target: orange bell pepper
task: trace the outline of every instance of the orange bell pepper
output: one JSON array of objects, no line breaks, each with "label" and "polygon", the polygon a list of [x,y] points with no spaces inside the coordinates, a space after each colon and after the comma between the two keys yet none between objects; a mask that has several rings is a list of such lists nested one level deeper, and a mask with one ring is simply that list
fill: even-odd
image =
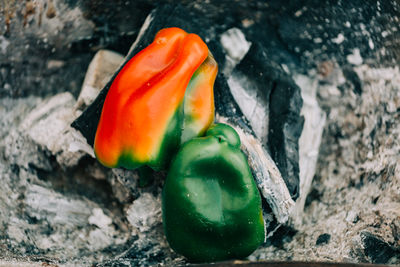
[{"label": "orange bell pepper", "polygon": [[[111,85],[105,101],[95,137],[94,148],[96,156],[103,165],[110,167],[124,167],[132,170],[145,164],[156,170],[163,169],[180,146],[184,117],[183,111],[185,92],[191,80],[191,88],[186,106],[190,117],[196,117],[206,109],[207,123],[211,124],[214,112],[212,86],[210,95],[210,87],[199,81],[197,77],[202,77],[202,74],[193,75],[205,61],[202,68],[207,69],[213,64],[210,56],[205,63],[209,52],[207,47],[200,37],[194,34],[189,34],[178,28],[169,28],[159,31],[152,43],[129,60],[117,75]],[[196,126],[203,133],[207,127],[200,127]],[[206,93],[202,94],[200,88],[207,88]],[[199,110],[191,108],[199,106]],[[205,73],[213,73],[211,70]],[[211,78],[216,76],[211,74]],[[194,133],[185,135],[189,136]]]}]

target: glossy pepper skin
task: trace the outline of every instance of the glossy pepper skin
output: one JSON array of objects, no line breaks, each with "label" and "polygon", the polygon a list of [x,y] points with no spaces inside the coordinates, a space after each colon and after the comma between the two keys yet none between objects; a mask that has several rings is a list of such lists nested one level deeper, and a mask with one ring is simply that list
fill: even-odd
[{"label": "glossy pepper skin", "polygon": [[186,90],[184,101],[184,117],[183,130],[181,139],[183,143],[195,137],[203,136],[214,120],[214,114],[215,110],[214,103],[214,94],[213,87],[218,70],[218,66],[210,51],[208,57],[196,71],[193,75]]},{"label": "glossy pepper skin", "polygon": [[165,169],[169,158],[178,150],[181,140],[184,116],[183,111],[183,102],[186,90],[194,73],[206,59],[209,53],[206,44],[196,34],[189,34],[178,28],[168,28],[159,31],[152,43],[129,60],[115,78],[106,97],[96,134],[94,145],[94,150],[97,158],[104,165],[110,167],[124,167],[128,169],[134,169],[143,165],[147,165],[156,170]]},{"label": "glossy pepper skin", "polygon": [[240,149],[240,140],[238,135],[229,125],[218,124],[212,126],[207,132],[205,137],[194,138],[183,145],[172,162],[163,190],[162,203],[163,221],[165,233],[170,246],[177,252],[194,262],[206,262],[246,257],[254,251],[264,240],[265,236],[261,205],[261,199],[247,162],[246,158]]}]

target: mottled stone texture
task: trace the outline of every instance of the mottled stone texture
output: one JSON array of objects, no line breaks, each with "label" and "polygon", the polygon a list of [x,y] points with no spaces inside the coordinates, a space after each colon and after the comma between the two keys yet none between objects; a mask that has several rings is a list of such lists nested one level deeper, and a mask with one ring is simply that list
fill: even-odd
[{"label": "mottled stone texture", "polygon": [[[237,65],[232,74],[232,79],[241,84],[244,89],[248,91],[252,90],[258,99],[257,104],[263,106],[266,110],[266,117],[260,117],[261,110],[253,110],[248,118],[253,127],[264,122],[266,125],[264,131],[261,131],[259,138],[264,141],[263,144],[269,148],[271,155],[280,171],[287,185],[292,197],[296,200],[299,195],[299,154],[298,141],[302,131],[304,118],[299,114],[302,107],[302,101],[300,89],[282,68],[282,67],[268,57],[262,44],[255,42],[241,62]],[[247,106],[252,109],[250,102]]]},{"label": "mottled stone texture", "polygon": [[[29,266],[27,261],[37,262],[41,265],[114,266],[178,265],[186,262],[168,248],[161,228],[158,206],[163,174],[158,174],[153,184],[146,188],[138,188],[138,174],[123,170],[109,170],[99,165],[88,153],[84,154],[81,146],[63,146],[62,140],[78,140],[68,126],[73,118],[65,114],[66,109],[80,113],[74,101],[79,94],[88,64],[99,49],[106,48],[126,55],[149,11],[173,0],[160,2],[146,0],[132,1],[43,0],[29,1],[0,0],[0,259],[22,262],[23,266]],[[399,2],[395,0],[381,1],[325,1],[311,0],[289,1],[265,1],[181,1],[181,5],[190,12],[169,13],[171,18],[182,16],[181,27],[189,19],[194,27],[187,30],[199,33],[206,41],[220,65],[224,67],[226,58],[220,44],[221,34],[234,27],[242,31],[248,42],[261,45],[274,70],[291,77],[301,74],[306,77],[316,91],[319,104],[327,115],[315,176],[303,215],[289,226],[281,226],[270,233],[267,241],[249,259],[364,262],[400,264],[400,179],[399,175],[400,149],[400,73],[398,64],[400,56]],[[225,79],[217,79],[216,100],[231,106],[217,111],[239,123],[247,122],[245,118],[234,118],[238,105],[225,99],[230,89]],[[48,134],[51,145],[46,140],[46,129],[60,130],[55,123],[63,127],[62,138],[55,140],[52,134]],[[22,121],[40,111],[43,116],[31,121],[33,131],[23,126]],[[43,112],[50,100],[57,101],[58,106]],[[76,162],[63,160],[75,154],[82,158]],[[288,128],[279,120],[276,127],[285,132]],[[274,88],[268,97],[281,97]],[[280,114],[286,122],[291,118],[290,113]],[[288,154],[283,139],[280,149]],[[271,137],[270,131],[266,131],[265,141]],[[289,80],[290,89],[298,90]]]}]

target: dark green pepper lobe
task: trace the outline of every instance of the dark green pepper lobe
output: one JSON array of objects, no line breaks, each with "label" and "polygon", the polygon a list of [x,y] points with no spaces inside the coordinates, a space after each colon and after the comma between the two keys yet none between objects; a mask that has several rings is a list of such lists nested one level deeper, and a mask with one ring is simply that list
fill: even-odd
[{"label": "dark green pepper lobe", "polygon": [[172,248],[192,261],[199,262],[206,262],[246,257],[254,251],[264,240],[264,226],[261,208],[261,199],[244,154],[239,150],[240,140],[236,132],[230,126],[218,124],[209,128],[206,137],[192,139],[183,146],[173,161],[163,189],[163,220],[166,237]]},{"label": "dark green pepper lobe", "polygon": [[241,144],[239,135],[237,133],[233,128],[228,125],[224,124],[215,124],[211,126],[210,127],[206,132],[206,136],[214,136],[220,138],[225,141],[231,146],[236,148],[240,148],[240,144]]}]

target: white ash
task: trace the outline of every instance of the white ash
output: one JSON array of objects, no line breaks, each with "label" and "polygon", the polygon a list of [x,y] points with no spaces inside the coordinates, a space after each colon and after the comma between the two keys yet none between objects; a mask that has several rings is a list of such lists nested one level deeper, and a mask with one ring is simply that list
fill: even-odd
[{"label": "white ash", "polygon": [[[74,257],[79,257],[80,264],[86,260],[80,256],[82,251],[86,251],[91,254],[85,257],[88,264],[108,256],[106,252],[98,253],[103,249],[112,246],[124,245],[128,237],[135,236],[121,224],[119,217],[111,223],[104,216],[111,218],[103,207],[96,203],[74,193],[56,192],[48,180],[39,177],[40,172],[48,173],[54,176],[54,163],[50,156],[55,157],[60,167],[74,167],[83,154],[88,154],[71,146],[76,140],[80,141],[79,136],[75,137],[69,125],[74,118],[75,110],[75,101],[69,93],[63,93],[45,100],[31,97],[24,99],[1,99],[0,115],[2,126],[0,132],[2,136],[0,140],[0,178],[2,182],[0,186],[0,224],[0,232],[4,238],[0,239],[1,246],[11,246],[13,250],[3,256],[12,258],[15,254],[22,258],[33,253],[40,253],[57,259],[57,264],[67,260],[72,264]],[[103,223],[92,224],[94,218],[103,218]],[[70,156],[71,160],[61,155]]]},{"label": "white ash", "polygon": [[[7,239],[1,240],[2,244],[5,242],[13,247],[14,252],[23,257],[31,246],[38,253],[42,251],[49,251],[45,254],[49,257],[56,257],[60,261],[71,260],[83,250],[92,252],[91,261],[95,260],[97,256],[95,252],[110,245],[125,242],[128,236],[123,232],[114,228],[115,227],[108,224],[108,228],[91,229],[89,220],[94,210],[102,209],[97,204],[80,196],[67,196],[48,188],[46,183],[37,179],[36,175],[28,171],[24,171],[24,166],[20,166],[19,176],[15,176],[10,169],[1,166],[0,176],[2,180],[1,191],[10,193],[0,196],[1,224],[1,232],[7,235]],[[100,235],[102,242],[98,242]],[[21,214],[21,204],[23,209]]]},{"label": "white ash", "polygon": [[92,210],[92,214],[88,219],[89,223],[93,225],[95,225],[99,228],[105,228],[109,227],[112,222],[112,219],[104,214],[102,209],[96,208]]},{"label": "white ash", "polygon": [[65,198],[64,196],[44,187],[36,185],[30,185],[27,189],[25,195],[26,211],[30,216],[39,220],[44,219],[50,220],[57,224],[63,225],[63,227],[70,228],[76,226],[83,226],[87,224],[89,216],[90,216],[93,208],[97,206],[93,203]]},{"label": "white ash", "polygon": [[333,38],[332,41],[333,42],[337,44],[341,44],[345,39],[343,34],[341,33],[339,33],[336,38]]},{"label": "white ash", "polygon": [[[272,247],[258,249],[252,256],[256,259],[283,260],[285,259],[313,261],[342,261],[349,262],[372,261],[364,254],[363,232],[372,233],[394,247],[400,248],[398,237],[400,210],[400,171],[399,167],[400,157],[400,115],[398,111],[400,107],[400,72],[398,67],[376,69],[363,64],[354,69],[363,84],[361,96],[354,93],[352,83],[339,84],[336,80],[336,85],[328,84],[318,87],[319,104],[328,115],[317,166],[316,176],[311,187],[321,195],[316,199],[311,199],[300,221],[294,225],[298,232],[291,242],[284,244],[283,250]],[[327,244],[316,246],[316,239],[323,233],[331,234],[331,239]],[[327,86],[337,86],[340,96],[323,94]],[[387,263],[400,264],[400,257],[388,259]]]},{"label": "white ash", "polygon": [[127,219],[132,226],[136,228],[141,232],[149,231],[152,227],[161,222],[161,201],[160,197],[155,197],[149,193],[144,193],[131,204],[126,212]]},{"label": "white ash", "polygon": [[[266,143],[268,136],[269,110],[269,103],[267,103],[267,98],[259,94],[259,91],[253,81],[251,81],[246,77],[238,73],[229,77],[227,81],[232,94],[235,100],[239,106],[241,110],[245,116],[249,121],[256,136],[260,139],[262,143]],[[244,89],[242,85],[246,85]]]},{"label": "white ash", "polygon": [[94,157],[93,149],[88,145],[82,135],[70,126],[70,124],[78,114],[74,111],[75,100],[70,93],[61,93],[42,102],[32,111],[28,115],[19,126],[18,130],[21,135],[27,134],[36,144],[46,149],[56,156],[59,163],[63,166],[75,166],[84,155],[88,154]]},{"label": "white ash", "polygon": [[5,54],[7,50],[7,48],[10,44],[10,40],[9,42],[4,36],[0,36],[0,49],[3,54]]},{"label": "white ash", "polygon": [[[11,267],[9,266],[16,267],[43,267],[43,263],[39,263],[24,261],[6,260],[8,261],[4,261],[0,262],[0,267]],[[62,264],[61,266],[63,266]]]},{"label": "white ash", "polygon": [[360,50],[357,48],[356,47],[353,51],[353,53],[348,55],[347,56],[346,58],[348,62],[354,65],[361,65],[363,62],[363,60],[360,54]]},{"label": "white ash", "polygon": [[303,211],[306,199],[309,193],[316,169],[319,150],[326,119],[326,114],[321,109],[318,104],[316,95],[318,88],[318,81],[316,77],[311,77],[303,75],[295,75],[294,79],[296,83],[301,89],[301,91],[303,102],[301,113],[304,117],[304,121],[303,130],[299,140],[299,165],[300,173],[299,177],[300,181],[300,196],[296,201],[296,205],[290,217],[294,220],[299,220],[302,216]]},{"label": "white ash", "polygon": [[51,171],[52,167],[47,154],[45,153],[37,153],[42,150],[40,146],[27,136],[23,134],[21,134],[16,130],[14,129],[10,131],[9,135],[4,138],[4,143],[2,144],[4,151],[4,156],[8,163],[23,167],[27,170],[32,166],[34,166],[43,170]]},{"label": "white ash", "polygon": [[25,117],[38,103],[42,101],[42,99],[38,97],[32,97],[18,99],[8,98],[4,98],[0,99],[0,113],[1,117],[0,124],[0,138],[3,139],[9,134],[9,130],[17,127]]},{"label": "white ash", "polygon": [[[39,21],[42,23],[28,23],[31,32],[35,32],[39,36],[43,37],[45,43],[55,39],[60,38],[59,33],[66,29],[68,31],[61,37],[72,42],[75,34],[75,37],[80,36],[84,37],[89,36],[93,33],[95,26],[93,22],[85,18],[80,8],[76,7],[72,9],[64,2],[58,0],[54,6],[53,1],[39,0],[34,2],[34,6],[38,9],[45,9],[46,5],[52,6],[56,16],[43,16],[41,12],[33,12],[32,15],[28,15],[26,19],[31,20]],[[71,25],[68,27],[65,25]]]},{"label": "white ash", "polygon": [[114,168],[108,173],[107,180],[111,183],[113,192],[120,202],[126,204],[130,204],[132,198],[138,198],[140,194],[139,183],[139,177],[137,172],[129,170]]}]

